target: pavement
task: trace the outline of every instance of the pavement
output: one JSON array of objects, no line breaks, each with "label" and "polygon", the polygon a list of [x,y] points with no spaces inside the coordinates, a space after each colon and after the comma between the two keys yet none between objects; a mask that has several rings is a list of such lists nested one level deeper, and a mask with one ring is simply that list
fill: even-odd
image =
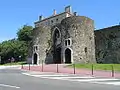
[{"label": "pavement", "polygon": [[112,78],[94,77],[86,75],[78,75],[63,73],[65,74],[61,73],[45,72],[38,72],[34,71],[22,70],[18,67],[8,67],[0,69],[0,90],[102,90],[100,89],[107,90],[119,90],[120,86],[120,79],[118,78]]},{"label": "pavement", "polygon": [[25,70],[35,71],[44,72],[48,72],[63,73],[71,74],[84,75],[90,75],[96,77],[108,77],[106,78],[110,77],[109,78],[111,77],[120,78],[120,72],[114,72],[116,71],[112,72],[112,70],[110,71],[105,71],[97,70],[93,70],[93,73],[92,70],[84,69],[77,69],[66,67],[68,65],[64,64],[57,64],[59,65],[55,64],[49,64],[47,65],[29,65],[31,66],[27,65],[25,65],[21,68]]}]

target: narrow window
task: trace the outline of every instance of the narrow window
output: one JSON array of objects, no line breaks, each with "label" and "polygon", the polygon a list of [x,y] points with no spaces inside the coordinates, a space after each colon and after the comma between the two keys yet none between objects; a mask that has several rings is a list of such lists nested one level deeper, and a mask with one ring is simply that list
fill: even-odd
[{"label": "narrow window", "polygon": [[34,52],[35,50],[35,45],[33,48]]},{"label": "narrow window", "polygon": [[51,23],[53,23],[53,20],[51,20]]},{"label": "narrow window", "polygon": [[84,50],[85,52],[86,54],[87,52],[87,48],[86,46]]},{"label": "narrow window", "polygon": [[57,23],[58,19],[58,17],[56,20]]},{"label": "narrow window", "polygon": [[68,40],[68,45],[70,45],[70,40]]},{"label": "narrow window", "polygon": [[65,46],[67,46],[67,39],[65,42]]},{"label": "narrow window", "polygon": [[36,50],[38,50],[38,47],[36,45]]}]

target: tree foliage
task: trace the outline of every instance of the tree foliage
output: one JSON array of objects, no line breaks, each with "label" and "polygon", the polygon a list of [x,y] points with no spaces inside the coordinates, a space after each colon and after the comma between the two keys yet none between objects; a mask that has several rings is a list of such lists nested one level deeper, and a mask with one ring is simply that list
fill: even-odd
[{"label": "tree foliage", "polygon": [[[13,39],[6,41],[2,41],[4,42],[0,43],[0,51],[1,61],[2,59],[1,63],[7,63],[11,61],[11,58],[14,58],[15,60],[16,61],[25,60],[27,56],[28,52],[28,48],[29,44],[28,42],[31,42],[32,38],[32,28],[33,30],[32,26],[29,26],[25,25],[20,29],[19,30],[17,33],[18,37],[17,39]],[[21,59],[20,57],[21,55]]]},{"label": "tree foliage", "polygon": [[19,42],[20,41],[24,41],[28,42],[32,40],[32,33],[33,27],[31,26],[25,25],[21,28],[20,28],[18,32],[17,33]]}]

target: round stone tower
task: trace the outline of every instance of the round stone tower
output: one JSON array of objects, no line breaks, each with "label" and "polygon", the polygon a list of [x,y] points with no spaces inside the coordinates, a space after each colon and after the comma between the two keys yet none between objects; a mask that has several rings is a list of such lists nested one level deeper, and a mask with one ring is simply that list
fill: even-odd
[{"label": "round stone tower", "polygon": [[[49,60],[49,62],[54,62],[50,60],[52,60],[52,58],[49,53],[50,47],[51,49],[51,44],[50,46],[51,42],[51,28],[46,26],[39,26],[39,27],[34,29],[33,32],[34,35],[33,40],[33,48],[32,63],[34,64],[38,64],[42,63],[42,61],[46,63],[48,62],[48,58]],[[50,56],[50,58],[48,57]]]},{"label": "round stone tower", "polygon": [[62,32],[61,30],[62,46],[62,52],[61,50],[62,58],[64,63],[94,63],[96,62],[95,57],[95,51],[94,34],[94,21],[87,17],[83,16],[71,16],[73,17],[69,17],[63,20],[62,20],[61,24]]}]

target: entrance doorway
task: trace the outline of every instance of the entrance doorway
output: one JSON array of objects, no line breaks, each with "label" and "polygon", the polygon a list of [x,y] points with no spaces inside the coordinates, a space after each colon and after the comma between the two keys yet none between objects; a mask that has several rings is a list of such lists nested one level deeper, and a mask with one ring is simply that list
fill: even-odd
[{"label": "entrance doorway", "polygon": [[57,48],[57,50],[56,48],[54,52],[54,56],[53,59],[54,57],[54,62],[58,64],[61,64],[61,48]]},{"label": "entrance doorway", "polygon": [[37,64],[37,59],[38,57],[36,53],[34,53],[34,64]]},{"label": "entrance doorway", "polygon": [[67,48],[65,51],[65,63],[71,63],[71,50]]}]

